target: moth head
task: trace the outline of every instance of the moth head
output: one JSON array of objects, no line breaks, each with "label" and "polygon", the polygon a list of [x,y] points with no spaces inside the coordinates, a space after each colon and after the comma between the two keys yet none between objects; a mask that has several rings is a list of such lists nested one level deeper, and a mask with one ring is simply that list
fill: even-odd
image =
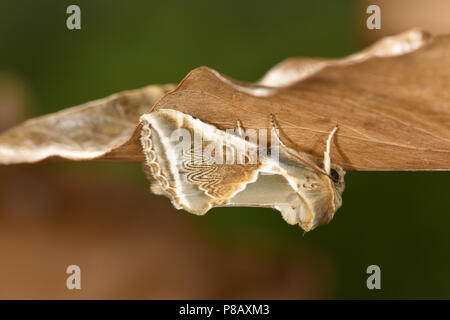
[{"label": "moth head", "polygon": [[332,183],[339,193],[340,194],[342,193],[345,187],[344,176],[345,176],[345,172],[341,167],[336,165],[332,165],[330,171],[329,176]]}]

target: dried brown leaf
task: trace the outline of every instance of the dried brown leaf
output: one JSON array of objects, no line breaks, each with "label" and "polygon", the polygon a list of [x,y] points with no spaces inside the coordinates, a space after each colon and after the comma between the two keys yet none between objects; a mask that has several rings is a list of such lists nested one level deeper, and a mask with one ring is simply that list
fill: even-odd
[{"label": "dried brown leaf", "polygon": [[143,157],[140,150],[140,145],[129,139],[135,129],[141,115],[149,111],[155,102],[175,86],[174,85],[151,85],[141,89],[121,92],[102,99],[93,101],[52,114],[29,120],[7,131],[0,136],[0,163],[7,164],[36,162],[51,158],[60,158],[79,161],[85,160],[140,161]]},{"label": "dried brown leaf", "polygon": [[[394,37],[386,38],[365,50],[343,59],[336,60],[295,58],[287,60],[272,69],[256,84],[243,83],[224,76],[212,69],[203,67],[194,70],[172,91],[166,95],[154,106],[153,110],[162,108],[179,110],[222,129],[233,128],[239,118],[245,128],[266,128],[270,127],[269,114],[275,114],[284,142],[290,147],[319,156],[323,154],[326,136],[337,123],[340,127],[332,146],[332,161],[349,170],[450,170],[450,164],[450,47],[450,36],[433,37],[417,29]],[[117,95],[58,113],[28,121],[0,135],[0,163],[34,162],[53,157],[78,160],[143,161],[139,140],[140,128],[136,127],[139,117],[172,86],[159,87],[153,86]]]},{"label": "dried brown leaf", "polygon": [[414,30],[396,37],[385,39],[365,51],[341,60],[318,60],[290,59],[274,68],[259,82],[263,85],[247,85],[228,78],[211,69],[204,67],[192,71],[177,88],[157,103],[153,109],[176,109],[223,129],[234,127],[238,118],[246,128],[270,128],[269,113],[275,114],[281,133],[281,137],[287,145],[295,149],[308,152],[320,157],[323,153],[327,136],[336,123],[340,128],[332,146],[332,161],[347,170],[450,170],[450,164],[450,36],[431,38],[425,33]]}]

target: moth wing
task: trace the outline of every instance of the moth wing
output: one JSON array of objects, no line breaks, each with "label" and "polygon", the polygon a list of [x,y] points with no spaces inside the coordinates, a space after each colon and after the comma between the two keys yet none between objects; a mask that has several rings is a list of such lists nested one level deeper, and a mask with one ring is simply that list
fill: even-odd
[{"label": "moth wing", "polygon": [[[141,116],[142,132],[141,140],[146,158],[146,164],[152,184],[151,190],[155,193],[168,195],[175,207],[197,214],[205,214],[211,207],[228,205],[234,195],[245,189],[247,184],[255,181],[263,164],[233,164],[221,163],[215,159],[208,159],[204,151],[206,148],[226,146],[226,152],[236,153],[250,147],[249,143],[243,139],[225,132],[183,113],[168,109],[161,109]],[[195,144],[195,139],[201,139],[200,148]],[[211,154],[216,155],[219,150],[214,150]],[[222,158],[224,163],[226,158]]]},{"label": "moth wing", "polygon": [[145,162],[144,164],[143,162],[142,167],[144,174],[149,182],[150,182],[151,188],[150,186],[152,193],[153,193],[157,195],[164,195],[165,193],[164,191],[158,182],[157,179],[155,179],[151,171],[151,169]]},{"label": "moth wing", "polygon": [[[234,155],[243,150],[252,150],[256,147],[241,137],[231,134],[178,111],[167,109],[161,109],[141,116],[142,133],[141,140],[146,159],[146,172],[152,184],[152,192],[168,196],[176,208],[197,214],[205,214],[211,207],[222,206],[237,206],[268,207],[277,209],[288,224],[299,224],[306,232],[329,221],[337,209],[334,199],[336,193],[329,177],[317,173],[313,165],[320,165],[320,161],[308,154],[300,153],[293,157],[294,151],[282,146],[278,149],[279,153],[277,158],[267,157],[251,163],[239,164],[234,156],[232,165],[205,157],[205,152],[211,145],[220,146],[215,152],[225,145]],[[200,145],[196,146],[196,139],[201,140]]]}]

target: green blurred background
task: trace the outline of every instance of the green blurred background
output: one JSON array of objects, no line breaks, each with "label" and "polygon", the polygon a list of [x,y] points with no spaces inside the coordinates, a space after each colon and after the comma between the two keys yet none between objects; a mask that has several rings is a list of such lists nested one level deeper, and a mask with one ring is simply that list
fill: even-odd
[{"label": "green blurred background", "polygon": [[[141,87],[149,84],[178,82],[193,68],[206,65],[239,80],[256,81],[272,66],[289,56],[341,57],[363,48],[373,40],[365,26],[365,8],[360,1],[209,1],[117,1],[113,0],[63,1],[0,0],[0,74],[20,79],[30,94],[30,106],[22,118],[34,117],[105,96],[115,92]],[[261,250],[271,254],[307,259],[309,255],[324,255],[331,271],[332,286],[322,298],[450,298],[450,225],[449,172],[349,172],[346,176],[344,204],[331,223],[305,235],[298,226],[290,226],[273,210],[245,208],[217,208],[202,217],[170,212],[213,244],[217,251],[240,247],[244,243],[251,245],[252,250]],[[95,175],[133,184],[142,189],[149,187],[139,164],[57,163],[45,166],[57,172],[72,171],[80,175]],[[70,31],[65,27],[66,9],[69,4],[79,4],[82,14],[82,30]],[[381,267],[382,290],[368,290],[366,286],[366,268],[373,263]],[[169,202],[164,198],[154,198],[165,205]]]}]

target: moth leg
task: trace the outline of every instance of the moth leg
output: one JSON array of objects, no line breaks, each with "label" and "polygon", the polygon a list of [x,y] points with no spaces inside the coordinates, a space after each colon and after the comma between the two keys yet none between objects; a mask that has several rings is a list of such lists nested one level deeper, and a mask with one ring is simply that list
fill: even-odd
[{"label": "moth leg", "polygon": [[277,139],[278,143],[287,149],[288,147],[282,142],[280,137],[278,133],[278,130],[276,126],[275,120],[273,114],[270,114],[271,128],[272,136],[275,136]]},{"label": "moth leg", "polygon": [[324,153],[324,158],[323,163],[324,169],[327,174],[330,174],[331,166],[330,154],[331,142],[334,135],[338,129],[339,128],[338,125],[336,125],[329,135],[326,144],[326,150]]},{"label": "moth leg", "polygon": [[278,132],[273,114],[270,114],[271,126],[271,131],[272,137],[275,136],[278,142],[286,151],[288,153],[302,162],[317,172],[321,174],[327,174],[324,170],[310,160],[303,156],[298,152],[288,147],[282,142]]}]

